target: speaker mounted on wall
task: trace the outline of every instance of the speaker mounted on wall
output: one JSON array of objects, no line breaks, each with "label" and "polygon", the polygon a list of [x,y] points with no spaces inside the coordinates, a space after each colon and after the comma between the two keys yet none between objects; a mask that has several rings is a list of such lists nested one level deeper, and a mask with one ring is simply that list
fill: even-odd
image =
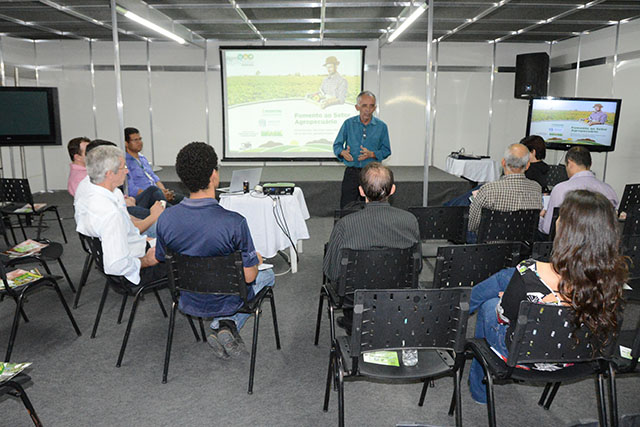
[{"label": "speaker mounted on wall", "polygon": [[548,85],[547,87],[549,68],[549,55],[544,52],[537,52],[539,53],[521,54],[516,56],[516,68],[514,96],[519,99],[529,99],[535,97],[547,96]]}]

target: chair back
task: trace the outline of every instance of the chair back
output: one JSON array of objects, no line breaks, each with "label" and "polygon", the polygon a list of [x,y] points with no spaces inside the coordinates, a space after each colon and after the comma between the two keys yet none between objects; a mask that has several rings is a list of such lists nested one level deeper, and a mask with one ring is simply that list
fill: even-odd
[{"label": "chair back", "polygon": [[422,240],[448,240],[452,242],[461,244],[466,242],[466,236],[469,213],[469,207],[465,206],[438,206],[434,207],[411,207],[407,210],[417,217],[420,231],[420,236]]},{"label": "chair back", "polygon": [[532,247],[531,258],[536,259],[534,260],[545,262],[549,262],[551,258],[553,243],[551,240],[546,242],[534,242]]},{"label": "chair back", "polygon": [[338,297],[353,293],[356,289],[387,289],[418,288],[418,278],[422,261],[419,243],[412,247],[404,249],[386,248],[363,250],[342,249],[340,257],[340,270],[337,289]]},{"label": "chair back", "polygon": [[131,285],[129,281],[123,276],[119,276],[107,274],[104,270],[104,257],[101,240],[97,237],[91,237],[78,233],[83,247],[88,249],[94,260],[99,272],[109,281],[109,283],[117,287],[121,287],[127,291]]},{"label": "chair back", "polygon": [[571,363],[592,361],[611,356],[614,345],[609,345],[601,348],[599,343],[594,341],[589,330],[585,327],[575,330],[572,320],[572,312],[568,306],[534,303],[522,300],[509,351],[507,365],[512,369],[518,364],[549,363]]},{"label": "chair back", "polygon": [[628,207],[625,212],[627,213],[626,220],[625,218],[622,234],[622,239],[624,245],[629,236],[636,235],[640,235],[640,204],[633,204]]},{"label": "chair back", "polygon": [[630,235],[625,237],[623,245],[623,254],[626,258],[629,268],[629,279],[635,279],[640,278],[640,235]]},{"label": "chair back", "polygon": [[78,235],[83,251],[88,254],[92,254],[91,250],[90,249],[89,237],[84,235],[80,233],[78,233]]},{"label": "chair back", "polygon": [[353,326],[351,340],[351,355],[356,359],[362,352],[408,348],[450,350],[460,354],[464,349],[471,288],[455,288],[457,289],[375,290],[356,290],[354,298]]},{"label": "chair back", "polygon": [[30,188],[28,179],[0,178],[0,202],[15,203],[27,203],[33,206],[33,197]]},{"label": "chair back", "polygon": [[632,206],[635,205],[640,204],[640,183],[638,184],[626,184],[623,193],[622,198],[618,207],[618,213],[624,212],[628,213]]},{"label": "chair back", "polygon": [[549,241],[552,241],[551,242],[555,239],[556,231],[556,226],[559,215],[560,208],[558,207],[554,207],[552,213],[552,220],[550,228],[549,237]]},{"label": "chair back", "polygon": [[531,209],[511,211],[500,211],[483,208],[481,212],[481,218],[478,231],[478,243],[494,242],[499,241],[510,241],[533,242],[535,239],[535,234],[538,226],[540,209]]},{"label": "chair back", "polygon": [[501,243],[493,243],[438,247],[437,259],[434,273],[433,288],[471,287],[489,277],[504,268],[515,266],[520,260],[521,243],[505,242]]},{"label": "chair back", "polygon": [[180,291],[203,294],[237,295],[247,302],[247,288],[244,276],[241,251],[237,251],[225,256],[205,257],[184,255],[165,248],[166,252],[165,260],[168,270],[169,285],[173,295],[177,296]]},{"label": "chair back", "polygon": [[546,181],[547,187],[551,188],[561,182],[566,181],[569,179],[567,174],[565,165],[559,164],[561,165],[549,165],[550,169],[546,175]]}]

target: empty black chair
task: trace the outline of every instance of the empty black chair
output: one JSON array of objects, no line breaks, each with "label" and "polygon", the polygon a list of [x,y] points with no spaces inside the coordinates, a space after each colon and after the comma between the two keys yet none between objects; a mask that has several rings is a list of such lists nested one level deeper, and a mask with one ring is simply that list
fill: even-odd
[{"label": "empty black chair", "polygon": [[38,279],[13,288],[9,286],[4,265],[0,261],[0,279],[2,282],[0,289],[0,300],[6,296],[14,300],[16,307],[13,319],[7,350],[5,356],[5,362],[9,362],[17,333],[19,322],[21,315],[27,323],[28,319],[23,309],[23,305],[27,296],[38,289],[48,287],[53,288],[57,295],[70,320],[77,335],[80,336],[81,332],[76,323],[74,318],[54,277],[46,275]]},{"label": "empty black chair", "polygon": [[[609,370],[606,360],[611,354],[613,346],[609,346],[597,352],[600,343],[592,342],[590,333],[585,327],[576,331],[571,320],[571,310],[566,306],[542,304],[521,301],[520,308],[511,343],[508,343],[509,354],[506,362],[495,353],[484,339],[468,339],[466,347],[480,363],[485,373],[488,421],[490,426],[496,426],[495,403],[493,391],[494,382],[532,382],[545,383],[546,387],[538,403],[548,409],[561,383],[592,377],[597,379],[597,389],[600,425],[606,425],[606,413],[604,397],[604,374]],[[561,369],[553,371],[524,369],[516,366],[536,363],[549,363],[572,364]]]},{"label": "empty black chair", "polygon": [[[27,237],[21,217],[25,217],[26,224],[28,226],[33,216],[38,216],[37,234],[36,240],[40,239],[42,228],[42,221],[46,212],[54,212],[60,227],[65,244],[68,242],[66,236],[56,205],[49,205],[36,209],[28,180],[29,179],[0,178],[0,202],[9,204],[0,210],[3,215],[16,215],[25,240]],[[30,212],[16,212],[16,209],[21,208],[26,204],[30,206]]]},{"label": "empty black chair", "polygon": [[626,184],[623,193],[622,198],[618,207],[618,214],[625,212],[629,213],[629,211],[632,207],[632,206],[640,204],[640,183],[638,184]]},{"label": "empty black chair", "polygon": [[328,299],[330,334],[332,345],[335,338],[334,310],[351,307],[351,303],[346,298],[351,297],[356,289],[366,289],[417,288],[421,263],[420,244],[416,244],[412,248],[402,249],[389,248],[385,249],[357,250],[341,249],[340,273],[337,283],[329,283],[323,284],[320,294],[314,343],[318,344],[324,297]]},{"label": "empty black chair", "polygon": [[513,267],[521,260],[520,252],[521,244],[516,242],[505,242],[501,243],[492,243],[439,247],[434,275],[433,288],[466,287],[471,287],[486,279],[504,268]]},{"label": "empty black chair", "polygon": [[477,234],[477,242],[481,243],[501,241],[510,241],[533,242],[535,239],[535,234],[538,226],[540,209],[531,209],[512,211],[500,211],[483,208],[481,212],[481,218]]},{"label": "empty black chair", "polygon": [[436,206],[434,207],[411,207],[407,209],[417,218],[419,226],[421,240],[447,240],[453,243],[462,244],[466,243],[466,236],[469,212],[469,207],[465,206]]},{"label": "empty black chair", "polygon": [[548,241],[546,242],[534,242],[532,247],[531,258],[539,261],[546,262],[550,262],[553,246],[553,241]]},{"label": "empty black chair", "polygon": [[[327,412],[332,378],[337,386],[339,406],[339,425],[344,427],[344,378],[355,377],[389,380],[429,379],[447,374],[454,376],[454,391],[457,426],[462,424],[460,384],[461,368],[464,364],[464,347],[471,289],[465,288],[431,290],[356,290],[354,294],[354,315],[351,337],[342,336],[337,339],[335,347],[331,349],[323,409]],[[398,363],[390,366],[366,362],[367,352],[382,351],[395,351]],[[401,357],[403,349],[414,349],[418,351],[418,360],[416,366],[405,366]],[[423,389],[421,401],[425,398]]]},{"label": "empty black chair", "polygon": [[[170,319],[162,383],[166,383],[170,358],[176,311],[179,303],[180,292],[194,292],[200,294],[225,295],[236,295],[242,299],[243,305],[237,312],[252,314],[255,318],[254,325],[249,379],[248,394],[252,394],[253,386],[261,306],[266,297],[270,300],[276,344],[276,349],[280,349],[280,343],[274,295],[272,287],[266,286],[252,299],[248,301],[248,288],[244,278],[241,252],[237,251],[227,256],[211,257],[196,257],[176,253],[167,250],[166,261],[169,267],[168,273],[169,283],[173,301]],[[201,318],[200,323],[202,331],[202,341],[207,342]],[[197,332],[189,316],[187,315],[194,333],[197,338]]]},{"label": "empty black chair", "polygon": [[550,190],[554,186],[561,182],[569,180],[565,165],[559,164],[561,165],[549,165],[550,168],[546,176],[547,182],[547,186]]},{"label": "empty black chair", "polygon": [[43,425],[34,408],[23,387],[23,385],[32,380],[29,376],[23,373],[20,373],[15,376],[6,380],[0,380],[0,396],[6,394],[10,394],[20,398],[32,421],[36,427],[40,427]]},{"label": "empty black chair", "polygon": [[139,285],[135,285],[128,281],[125,277],[106,274],[104,270],[102,245],[99,238],[81,235],[81,239],[85,239],[85,242],[91,253],[99,270],[106,279],[104,288],[92,332],[91,338],[95,338],[104,305],[110,288],[123,296],[117,323],[121,322],[127,299],[130,295],[134,298],[125,333],[117,361],[116,366],[120,367],[126,348],[131,329],[135,316],[138,304],[143,294],[153,292],[159,304],[164,317],[166,318],[167,314],[157,290],[167,288],[167,279],[165,278]]}]

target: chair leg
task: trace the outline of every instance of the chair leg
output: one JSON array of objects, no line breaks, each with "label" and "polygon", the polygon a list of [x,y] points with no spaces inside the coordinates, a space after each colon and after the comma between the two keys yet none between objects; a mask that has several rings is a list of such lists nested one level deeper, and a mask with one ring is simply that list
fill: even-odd
[{"label": "chair leg", "polygon": [[[36,236],[36,240],[40,240],[41,236],[42,226],[42,224],[44,216],[44,212],[43,212],[38,215],[38,224],[36,228],[37,232]],[[27,221],[27,225],[29,222],[30,221]]]},{"label": "chair leg", "polygon": [[24,298],[24,293],[21,293],[16,300],[16,304],[17,304],[12,325],[8,346],[4,361],[9,363],[14,343],[17,333],[20,315],[20,311],[21,311]]},{"label": "chair leg", "polygon": [[338,395],[339,417],[339,427],[344,427],[344,414],[345,410],[344,405],[344,378],[342,364],[338,358],[336,368],[337,370],[336,381],[338,384]]},{"label": "chair leg", "polygon": [[98,310],[94,324],[91,336],[91,338],[95,338],[95,337],[102,312],[106,299],[109,288],[109,284],[106,281],[105,285],[101,299],[99,305]]},{"label": "chair leg", "polygon": [[489,427],[496,427],[496,420],[495,405],[493,389],[493,379],[490,374],[487,374],[485,369],[486,380],[487,400],[487,410]]},{"label": "chair leg", "polygon": [[[15,245],[17,245],[18,244],[16,236],[14,231],[13,226],[10,225],[9,228]],[[9,221],[10,223],[10,218]],[[10,244],[9,246],[11,246]]]},{"label": "chair leg", "polygon": [[174,301],[171,308],[167,340],[165,355],[163,374],[162,383],[166,384],[167,380],[171,349],[174,330],[175,318],[177,309],[177,305],[175,301]]},{"label": "chair leg", "polygon": [[324,296],[324,293],[321,289],[319,300],[319,304],[318,309],[316,326],[315,333],[314,345],[316,345],[317,346],[319,341],[320,327],[322,317],[322,313]]},{"label": "chair leg", "polygon": [[[196,328],[193,322],[193,320],[191,316],[187,315],[187,318],[195,337],[197,342],[201,341],[200,340],[200,336],[199,336]],[[205,341],[206,343],[206,340]]]},{"label": "chair leg", "polygon": [[424,379],[424,381],[419,400],[418,404],[421,408],[423,406],[427,391],[428,391],[429,384],[429,380],[428,379]]},{"label": "chair leg", "polygon": [[269,296],[272,314],[272,317],[274,329],[276,343],[276,347],[279,351],[281,349],[279,333],[276,310],[274,295],[272,291],[271,290],[270,296]]},{"label": "chair leg", "polygon": [[68,242],[59,214],[57,207],[54,207],[53,210],[55,212],[63,238],[65,244],[68,243]]},{"label": "chair leg", "polygon": [[[455,402],[456,427],[462,427],[462,406],[461,387],[462,369],[456,370],[454,381],[455,381],[454,387],[455,399],[452,403],[452,406]],[[453,408],[450,408],[450,416]]]},{"label": "chair leg", "polygon": [[258,306],[255,311],[255,317],[253,335],[252,348],[251,355],[250,370],[248,390],[248,394],[252,394],[253,392],[254,372],[255,368],[256,354],[258,339],[258,333],[260,313],[261,308]]},{"label": "chair leg", "polygon": [[139,301],[142,294],[142,289],[139,289],[135,296],[132,306],[131,312],[129,317],[127,326],[121,347],[116,367],[120,367],[124,355],[134,319]]},{"label": "chair leg", "polygon": [[560,382],[556,382],[558,383],[554,383],[548,398],[547,401],[543,407],[545,410],[549,410],[550,407],[561,384]]},{"label": "chair leg", "polygon": [[76,293],[76,290],[66,269],[61,259],[59,258],[58,257],[58,262],[60,266],[64,276],[69,286],[73,293]]},{"label": "chair leg", "polygon": [[42,427],[42,423],[37,414],[26,393],[20,384],[14,381],[8,381],[4,385],[14,388],[17,392],[32,420],[32,421],[36,427]]},{"label": "chair leg", "polygon": [[609,383],[609,400],[611,415],[611,427],[618,427],[619,423],[618,418],[617,395],[616,388],[615,375],[615,371],[610,363],[608,363]]},{"label": "chair leg", "polygon": [[117,320],[117,324],[121,324],[123,314],[128,296],[127,294],[124,294],[123,297]]},{"label": "chair leg", "polygon": [[547,396],[550,390],[553,383],[546,383],[542,394],[538,402],[539,407],[540,406],[543,406],[545,402]]},{"label": "chair leg", "polygon": [[83,270],[74,301],[74,304],[73,308],[76,309],[79,301],[82,289],[85,285],[89,275],[91,267],[93,263],[93,258],[89,253],[85,259]]},{"label": "chair leg", "polygon": [[24,310],[24,307],[21,307],[20,310],[21,315],[26,324],[27,323],[29,322],[28,316],[27,318],[26,314]]},{"label": "chair leg", "polygon": [[329,359],[329,365],[327,373],[327,378],[325,392],[324,402],[323,407],[323,411],[326,412],[328,411],[328,408],[330,396],[330,392],[333,373],[334,359],[334,349],[332,345],[330,352]]},{"label": "chair leg", "polygon": [[52,281],[52,285],[58,296],[70,320],[77,335],[81,337],[81,332],[77,324],[67,303],[59,287],[55,281]]},{"label": "chair leg", "polygon": [[17,217],[18,223],[22,232],[24,239],[26,240],[27,238],[24,226],[23,227],[22,221],[20,215],[17,215]]},{"label": "chair leg", "polygon": [[203,343],[205,343],[207,342],[205,329],[203,319],[202,317],[199,317],[199,323],[202,339]]},{"label": "chair leg", "polygon": [[164,317],[167,318],[168,316],[162,301],[157,289],[153,291],[155,295],[160,307]]},{"label": "chair leg", "polygon": [[608,421],[606,411],[606,407],[604,395],[604,382],[603,375],[599,373],[597,380],[597,387],[598,407],[599,425],[604,427],[608,427]]}]

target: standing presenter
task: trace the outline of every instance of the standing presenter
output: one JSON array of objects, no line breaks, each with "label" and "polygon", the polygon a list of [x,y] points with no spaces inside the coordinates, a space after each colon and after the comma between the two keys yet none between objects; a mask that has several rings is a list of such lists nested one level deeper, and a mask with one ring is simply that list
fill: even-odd
[{"label": "standing presenter", "polygon": [[376,106],[376,97],[371,91],[363,91],[357,97],[357,103],[355,107],[360,114],[345,120],[333,144],[333,152],[346,166],[342,183],[340,207],[342,210],[349,203],[360,200],[360,195],[358,190],[359,182],[359,176],[361,169],[370,163],[376,161],[380,162],[388,157],[391,153],[387,124],[373,116]]}]

